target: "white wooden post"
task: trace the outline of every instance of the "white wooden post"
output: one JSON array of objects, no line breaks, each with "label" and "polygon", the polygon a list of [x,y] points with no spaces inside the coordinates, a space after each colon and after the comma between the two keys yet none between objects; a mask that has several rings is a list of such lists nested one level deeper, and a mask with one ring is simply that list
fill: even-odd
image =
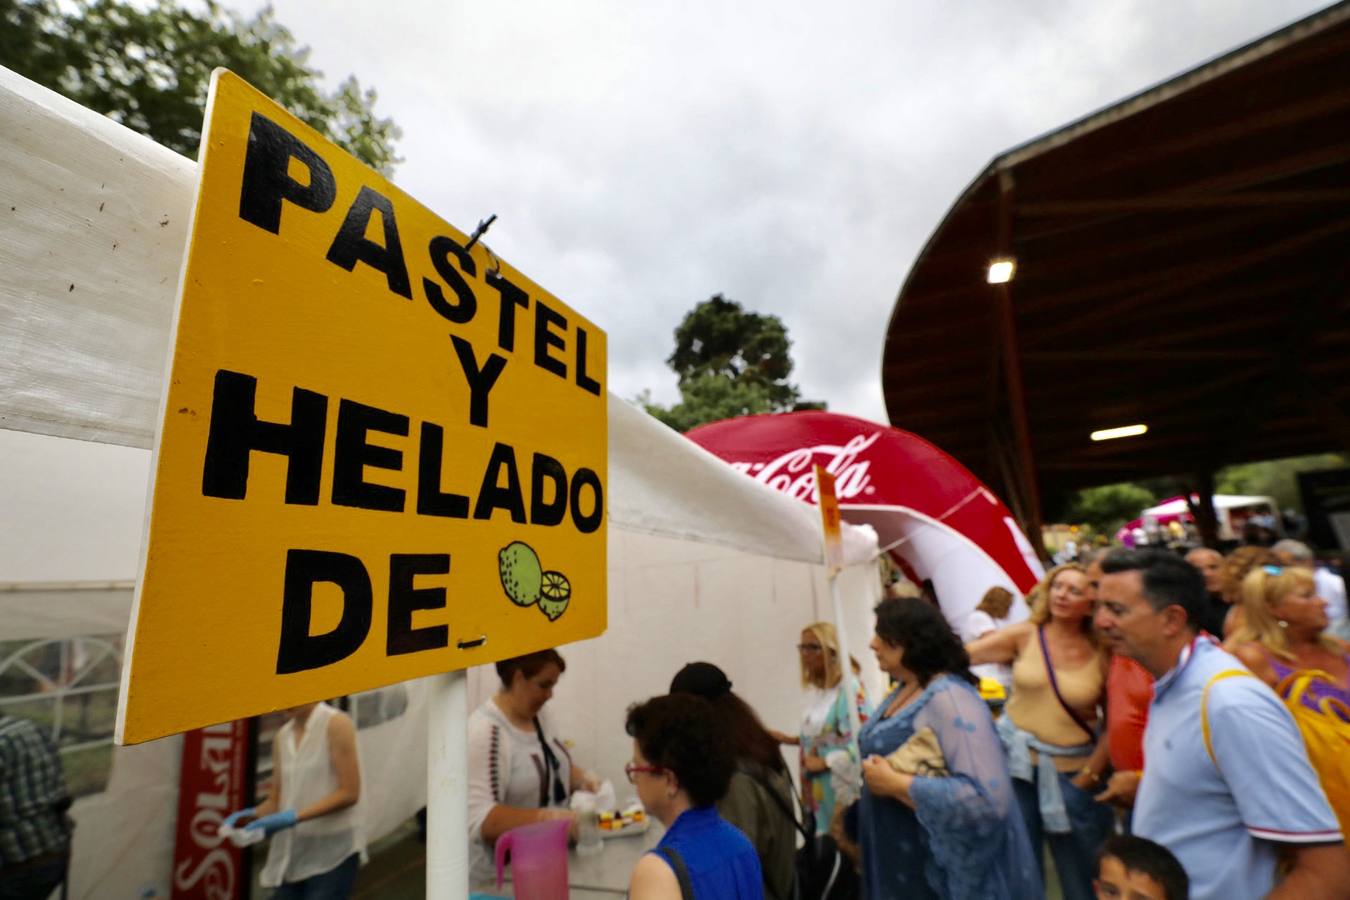
[{"label": "white wooden post", "polygon": [[829,580],[835,626],[841,657],[840,662],[842,677],[840,689],[847,694],[846,705],[850,726],[850,745],[861,761],[858,737],[860,721],[856,703],[857,685],[857,678],[853,672],[843,606],[838,583],[839,571],[831,570]]},{"label": "white wooden post", "polygon": [[429,701],[427,777],[426,897],[430,900],[467,900],[469,889],[467,782],[468,778],[467,743],[468,694],[466,672],[456,671],[432,677]]}]

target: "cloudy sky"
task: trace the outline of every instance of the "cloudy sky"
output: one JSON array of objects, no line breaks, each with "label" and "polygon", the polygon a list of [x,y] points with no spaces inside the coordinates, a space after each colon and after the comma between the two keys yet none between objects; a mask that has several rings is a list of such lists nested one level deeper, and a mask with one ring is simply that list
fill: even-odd
[{"label": "cloudy sky", "polygon": [[[794,342],[795,378],[808,398],[826,400],[831,409],[885,422],[879,375],[882,338],[899,287],[918,251],[964,186],[999,153],[1327,5],[1307,0],[901,0],[841,3],[572,0],[565,2],[491,2],[274,0],[277,18],[312,48],[311,63],[335,82],[350,73],[379,91],[378,111],[403,127],[396,183],[465,232],[490,212],[499,215],[487,241],[496,253],[609,331],[610,389],[627,398],[647,387],[663,403],[677,398],[674,376],[663,362],[673,348],[673,330],[691,306],[717,292],[784,321]],[[229,0],[242,13],[258,9],[257,0]]]}]

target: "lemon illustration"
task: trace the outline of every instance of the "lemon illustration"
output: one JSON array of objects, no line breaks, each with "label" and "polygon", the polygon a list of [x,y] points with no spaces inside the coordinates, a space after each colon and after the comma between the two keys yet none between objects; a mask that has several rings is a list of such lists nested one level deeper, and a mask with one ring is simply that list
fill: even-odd
[{"label": "lemon illustration", "polygon": [[529,606],[540,600],[543,575],[542,568],[538,555],[532,548],[523,542],[513,541],[499,552],[500,581],[507,596],[518,606]]},{"label": "lemon illustration", "polygon": [[539,603],[540,608],[551,621],[556,620],[567,608],[571,594],[571,586],[569,581],[563,573],[556,571],[547,571],[542,573],[542,580]]}]

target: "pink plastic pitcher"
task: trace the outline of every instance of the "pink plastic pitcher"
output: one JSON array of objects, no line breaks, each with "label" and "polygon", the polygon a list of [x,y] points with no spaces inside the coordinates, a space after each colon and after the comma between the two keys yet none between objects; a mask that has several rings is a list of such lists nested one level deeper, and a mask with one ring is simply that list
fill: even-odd
[{"label": "pink plastic pitcher", "polygon": [[565,818],[513,828],[501,835],[496,842],[495,857],[498,889],[502,886],[504,857],[509,849],[511,856],[511,874],[514,897],[520,900],[568,900],[568,857],[567,844],[570,821]]}]

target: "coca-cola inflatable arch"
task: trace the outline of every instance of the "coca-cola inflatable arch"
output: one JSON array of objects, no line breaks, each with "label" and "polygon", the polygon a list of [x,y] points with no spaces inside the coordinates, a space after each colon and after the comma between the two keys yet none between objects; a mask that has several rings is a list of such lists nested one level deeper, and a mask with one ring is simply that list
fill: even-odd
[{"label": "coca-cola inflatable arch", "polygon": [[[960,463],[916,434],[845,415],[813,411],[736,418],[699,426],[686,436],[753,479],[799,499],[816,502],[812,465],[818,463],[835,475],[843,519],[875,528],[881,544],[908,573],[931,581],[942,610],[957,629],[988,588],[998,584],[1022,596],[1045,574],[1030,545],[1003,503]],[[1028,611],[1020,598],[1014,605],[1010,620],[1024,619]]]}]

